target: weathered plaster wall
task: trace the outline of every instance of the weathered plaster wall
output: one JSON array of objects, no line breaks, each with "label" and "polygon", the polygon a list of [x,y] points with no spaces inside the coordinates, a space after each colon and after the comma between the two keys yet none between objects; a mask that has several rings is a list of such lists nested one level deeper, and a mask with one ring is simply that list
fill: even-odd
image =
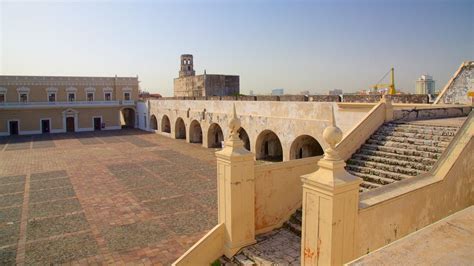
[{"label": "weathered plaster wall", "polygon": [[470,91],[474,91],[474,62],[465,62],[455,74],[452,79],[451,79],[438,97],[435,103],[448,104],[471,104],[472,100],[468,97],[467,93]]},{"label": "weathered plaster wall", "polygon": [[315,138],[323,148],[327,147],[322,138],[322,132],[329,124],[331,113],[331,106],[334,107],[336,120],[338,125],[344,133],[348,131],[361,120],[370,109],[366,108],[338,108],[337,103],[307,102],[291,102],[265,101],[261,102],[253,101],[197,101],[175,100],[150,100],[150,116],[155,115],[159,124],[158,132],[163,131],[160,127],[163,115],[167,115],[171,123],[171,134],[165,134],[175,138],[175,123],[178,118],[183,118],[186,127],[187,141],[189,141],[189,125],[194,120],[200,123],[203,134],[203,146],[207,148],[207,135],[209,127],[212,123],[218,123],[226,138],[228,134],[228,118],[232,111],[233,104],[235,104],[237,113],[250,140],[251,151],[255,153],[255,145],[258,135],[266,129],[273,131],[279,138],[282,144],[283,154],[283,159],[288,161],[291,144],[299,135],[309,135]]},{"label": "weathered plaster wall", "polygon": [[302,197],[302,189],[301,176],[313,172],[318,168],[317,163],[323,156],[319,156],[272,164],[258,165],[255,168],[255,229],[258,234],[269,231],[282,225],[297,208],[301,207]]}]

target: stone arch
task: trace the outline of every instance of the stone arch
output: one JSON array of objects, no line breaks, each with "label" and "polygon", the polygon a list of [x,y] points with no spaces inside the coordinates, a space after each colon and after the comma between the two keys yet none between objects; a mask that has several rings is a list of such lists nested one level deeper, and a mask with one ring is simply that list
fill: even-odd
[{"label": "stone arch", "polygon": [[151,115],[150,120],[150,128],[153,130],[157,130],[158,128],[157,120],[155,115]]},{"label": "stone arch", "polygon": [[186,129],[184,121],[181,117],[178,117],[175,123],[175,138],[178,139],[186,139]]},{"label": "stone arch", "polygon": [[202,131],[200,123],[197,120],[193,120],[190,125],[189,130],[189,139],[191,143],[202,143]]},{"label": "stone arch", "polygon": [[324,151],[322,147],[319,143],[314,137],[307,135],[301,135],[296,138],[292,143],[290,149],[290,160],[316,156],[323,155]]},{"label": "stone arch", "polygon": [[244,143],[244,148],[250,151],[250,140],[248,134],[245,129],[241,127],[238,131],[239,137]]},{"label": "stone arch", "polygon": [[212,123],[209,127],[207,135],[208,145],[209,148],[222,148],[222,141],[224,141],[224,136],[221,127],[216,123]]},{"label": "stone arch", "polygon": [[120,112],[121,127],[124,128],[134,128],[135,126],[135,120],[136,112],[134,108],[122,108]]},{"label": "stone arch", "polygon": [[170,121],[167,115],[163,115],[161,122],[161,132],[170,133],[171,133]]},{"label": "stone arch", "polygon": [[280,139],[278,137],[273,131],[269,130],[264,130],[258,135],[255,146],[256,159],[258,160],[273,161],[278,162],[283,160],[283,151]]}]

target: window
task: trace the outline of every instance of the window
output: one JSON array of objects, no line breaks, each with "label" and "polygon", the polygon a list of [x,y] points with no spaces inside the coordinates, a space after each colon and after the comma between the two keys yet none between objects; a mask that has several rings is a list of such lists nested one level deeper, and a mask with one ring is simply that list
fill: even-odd
[{"label": "window", "polygon": [[48,102],[55,102],[56,100],[56,93],[52,92],[51,92],[49,93],[48,94]]},{"label": "window", "polygon": [[90,92],[88,92],[87,95],[87,101],[94,101],[94,93]]},{"label": "window", "polygon": [[23,103],[27,103],[28,101],[28,94],[26,93],[20,93],[20,102]]},{"label": "window", "polygon": [[129,101],[130,99],[130,92],[125,92],[124,95],[124,100]]},{"label": "window", "polygon": [[110,92],[106,92],[104,95],[105,101],[111,101],[111,93]]},{"label": "window", "polygon": [[70,102],[74,102],[75,100],[75,93],[68,93],[68,101]]},{"label": "window", "polygon": [[4,103],[6,100],[5,94],[3,93],[1,94],[0,95],[0,103]]}]

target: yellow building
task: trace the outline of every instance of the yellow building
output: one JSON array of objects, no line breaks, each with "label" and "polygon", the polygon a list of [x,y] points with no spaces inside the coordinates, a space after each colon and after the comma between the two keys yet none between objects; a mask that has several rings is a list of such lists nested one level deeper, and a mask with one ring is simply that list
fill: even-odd
[{"label": "yellow building", "polygon": [[1,75],[0,80],[0,135],[18,135],[49,133],[74,132],[119,129],[123,127],[135,127],[136,113],[135,109],[139,87],[138,77],[85,77],[63,76],[9,76]]}]

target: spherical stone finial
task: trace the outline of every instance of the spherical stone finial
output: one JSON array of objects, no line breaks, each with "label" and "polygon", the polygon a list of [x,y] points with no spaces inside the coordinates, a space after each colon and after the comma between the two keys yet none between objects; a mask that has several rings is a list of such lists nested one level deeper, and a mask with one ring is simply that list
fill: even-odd
[{"label": "spherical stone finial", "polygon": [[340,142],[342,139],[343,134],[341,130],[337,127],[333,126],[328,126],[323,132],[323,137],[326,142],[327,143],[328,143],[331,148],[335,148],[336,144]]}]

